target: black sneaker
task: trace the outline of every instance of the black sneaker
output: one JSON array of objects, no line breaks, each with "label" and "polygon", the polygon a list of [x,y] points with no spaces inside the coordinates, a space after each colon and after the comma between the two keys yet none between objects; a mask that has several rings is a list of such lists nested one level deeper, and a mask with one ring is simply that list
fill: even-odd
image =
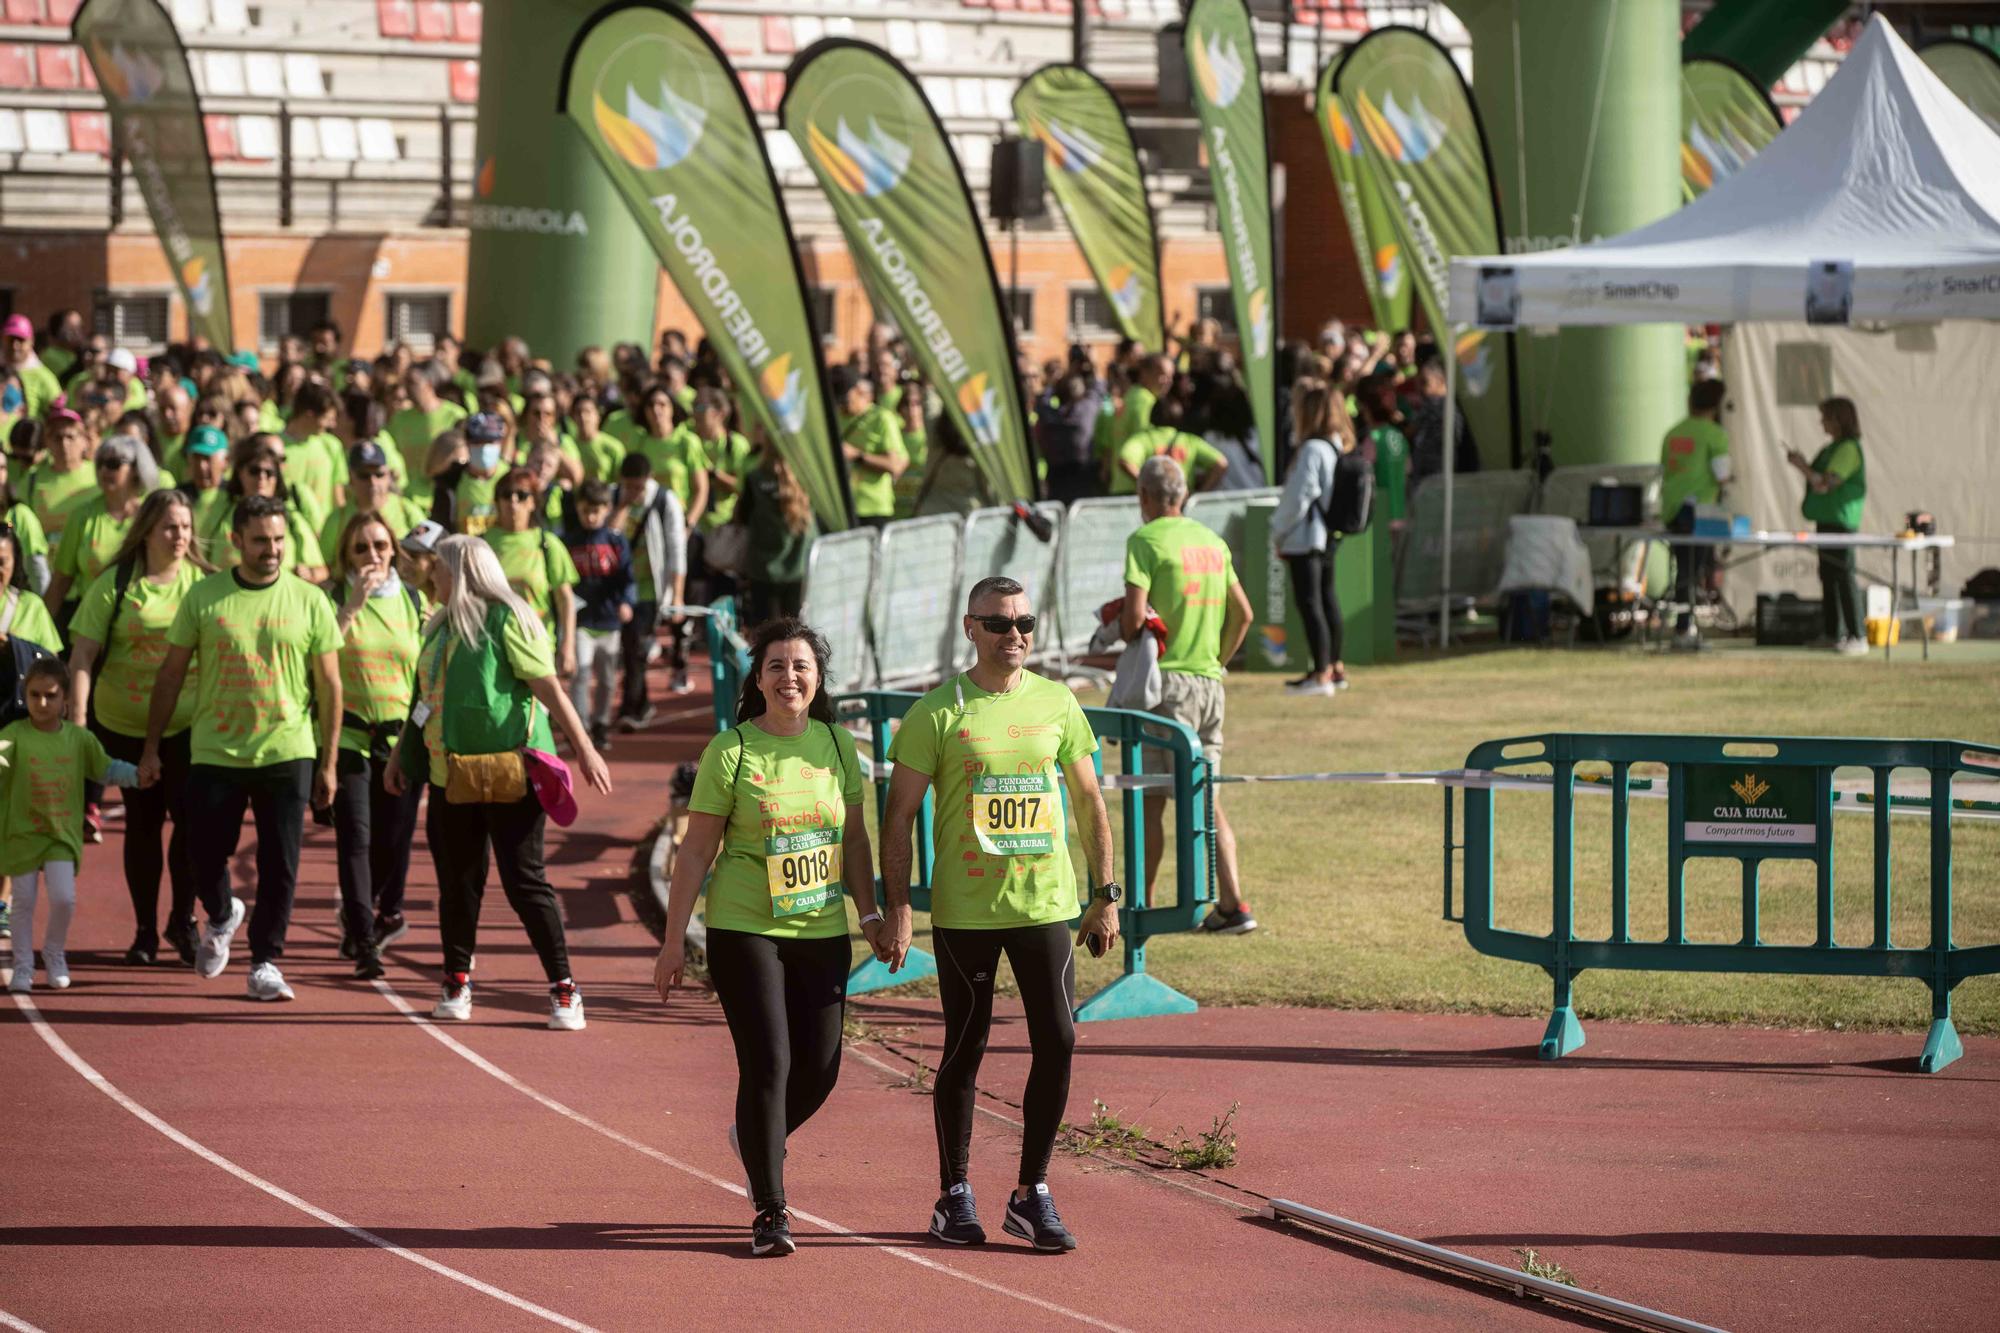
[{"label": "black sneaker", "polygon": [[163,933],[164,942],[173,948],[182,964],[192,966],[195,961],[198,941],[194,922],[169,923]]},{"label": "black sneaker", "polygon": [[1026,1200],[1016,1199],[1010,1194],[1002,1229],[1009,1234],[1030,1242],[1036,1250],[1046,1252],[1063,1252],[1075,1250],[1078,1242],[1061,1222],[1045,1184],[1037,1184]]},{"label": "black sneaker", "polygon": [[356,938],[344,930],[339,950],[339,956],[344,960],[352,961],[356,959],[358,954],[358,944]]},{"label": "black sneaker", "polygon": [[1226,911],[1216,906],[1203,918],[1197,930],[1205,933],[1234,935],[1248,933],[1258,928],[1258,922],[1245,910]]},{"label": "black sneaker", "polygon": [[789,1226],[789,1214],[783,1207],[761,1211],[753,1222],[751,1246],[753,1257],[781,1257],[793,1254],[796,1248]]},{"label": "black sneaker", "polygon": [[361,941],[357,945],[354,957],[354,978],[361,980],[372,980],[383,976],[385,972],[380,956],[372,941]]},{"label": "black sneaker", "polygon": [[151,935],[139,935],[123,956],[123,964],[130,966],[149,966],[155,964],[158,945],[157,941]]},{"label": "black sneaker", "polygon": [[979,1245],[985,1242],[986,1234],[978,1218],[973,1193],[968,1183],[961,1181],[941,1195],[935,1206],[929,1230],[934,1238],[955,1245]]},{"label": "black sneaker", "polygon": [[403,913],[392,913],[378,916],[374,926],[373,945],[378,953],[384,950],[402,938],[408,931],[408,925]]}]

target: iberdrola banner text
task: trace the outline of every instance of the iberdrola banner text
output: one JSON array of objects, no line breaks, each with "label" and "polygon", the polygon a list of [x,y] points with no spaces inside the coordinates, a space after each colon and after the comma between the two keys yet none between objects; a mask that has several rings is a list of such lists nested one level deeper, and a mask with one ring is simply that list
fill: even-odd
[{"label": "iberdrola banner text", "polygon": [[730,66],[707,32],[682,10],[634,2],[607,10],[578,34],[560,82],[560,104],[600,159],[722,361],[747,408],[794,472],[824,529],[837,532],[851,523],[846,474],[790,223],[751,108]]},{"label": "iberdrola banner text", "polygon": [[780,115],[832,205],[855,264],[878,299],[884,300],[998,503],[1036,498],[1012,335],[1002,307],[992,259],[961,170],[939,122],[912,75],[880,49],[851,40],[826,39],[801,52],[789,70]]},{"label": "iberdrola banner text", "polygon": [[1021,134],[1044,144],[1048,182],[1081,251],[1108,302],[1121,332],[1154,353],[1165,348],[1155,223],[1135,145],[1123,112],[1109,88],[1088,72],[1073,65],[1049,65],[1035,72],[1016,92],[1012,105]]},{"label": "iberdrola banner text", "polygon": [[114,125],[114,142],[125,154],[186,306],[189,336],[199,336],[224,355],[235,352],[226,267],[212,165],[199,103],[184,49],[171,19],[158,0],[88,0],[72,21],[71,35],[90,62]]},{"label": "iberdrola banner text", "polygon": [[1358,267],[1368,292],[1375,328],[1395,333],[1409,327],[1413,285],[1378,179],[1370,165],[1350,112],[1333,88],[1335,62],[1329,61],[1319,79],[1315,107],[1348,229],[1355,246]]},{"label": "iberdrola banner text", "polygon": [[1511,335],[1475,329],[1452,333],[1447,318],[1449,265],[1454,256],[1503,254],[1502,231],[1487,142],[1468,88],[1447,50],[1428,35],[1413,28],[1378,28],[1350,49],[1334,72],[1333,88],[1353,115],[1370,165],[1386,191],[1391,220],[1406,257],[1413,262],[1417,296],[1441,345],[1449,344],[1458,364],[1460,410],[1482,455],[1490,460],[1517,457]]},{"label": "iberdrola banner text", "polygon": [[1184,47],[1227,259],[1244,375],[1253,410],[1266,478],[1276,481],[1279,448],[1275,373],[1278,279],[1275,270],[1268,145],[1265,112],[1251,20],[1243,0],[1193,0],[1183,31]]}]

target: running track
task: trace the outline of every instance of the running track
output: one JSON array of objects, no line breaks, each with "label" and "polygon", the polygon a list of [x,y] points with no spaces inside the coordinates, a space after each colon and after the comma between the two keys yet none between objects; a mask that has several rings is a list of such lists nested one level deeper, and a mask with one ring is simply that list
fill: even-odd
[{"label": "running track", "polygon": [[[591,1022],[585,1034],[548,1033],[539,970],[496,885],[489,891],[474,1022],[441,1030],[428,1023],[437,954],[429,863],[420,845],[413,870],[411,930],[380,984],[356,983],[337,959],[331,834],[311,832],[285,970],[298,1002],[264,1007],[244,1000],[241,953],[221,980],[115,964],[131,932],[112,839],[89,851],[71,955],[76,987],[0,1011],[0,1104],[9,1125],[0,1213],[0,1328],[376,1328],[983,1327],[1513,1328],[1590,1321],[1252,1220],[1259,1188],[1506,1261],[1514,1237],[1552,1249],[1607,1293],[1730,1326],[1879,1326],[1881,1316],[1923,1307],[1941,1323],[1976,1321],[2000,1293],[1994,1229],[1997,1042],[1969,1042],[1966,1062],[1943,1078],[1802,1079],[1713,1056],[1707,1082],[1682,1033],[1666,1072],[1641,1067],[1639,1089],[1604,1078],[1574,1115],[1552,1128],[1537,1120],[1570,1098],[1530,1063],[1492,1061],[1496,1021],[1229,1011],[1086,1031],[1072,1094],[1072,1120],[1100,1095],[1160,1128],[1199,1122],[1231,1097],[1245,1100],[1246,1161],[1222,1182],[1122,1168],[1058,1153],[1051,1185],[1085,1248],[1069,1257],[1036,1256],[1009,1239],[972,1252],[936,1247],[922,1234],[935,1188],[929,1107],[897,1082],[936,1019],[929,1001],[857,1005],[858,1015],[903,1035],[852,1049],[830,1104],[793,1142],[787,1175],[802,1248],[793,1259],[760,1266],[746,1255],[747,1207],[726,1141],[735,1074],[719,1009],[703,995],[660,1006],[649,985],[653,946],[622,897],[631,844],[662,805],[667,771],[699,745],[698,695],[656,736],[622,739],[612,757],[619,796],[595,801],[550,853]],[[1639,1190],[1656,1189],[1679,1210],[1657,1228],[1675,1234],[1701,1191],[1677,1186],[1675,1163],[1728,1176],[1732,1149],[1703,1128],[1717,1083],[1743,1095],[1730,1114],[1752,1127],[1809,1095],[1831,1098],[1828,1123],[1788,1112],[1797,1129],[1824,1131],[1862,1217],[1873,1217],[1868,1145],[1921,1229],[1898,1248],[1783,1246],[1778,1293],[1756,1257],[1604,1232]],[[975,1180],[994,1236],[1017,1142],[1006,1118],[1025,1061],[1018,1024],[1002,1023],[987,1067],[993,1096],[975,1132]],[[1840,1233],[1838,1219],[1796,1216],[1781,1188],[1744,1176],[1738,1186],[1758,1220]],[[1420,1148],[1371,1149],[1415,1122],[1432,1122]],[[1701,1124],[1659,1123],[1666,1151],[1630,1129],[1653,1112]],[[1804,1181],[1826,1175],[1809,1155],[1771,1165]],[[1161,1062],[1173,1042],[1234,1057]],[[1477,1094],[1438,1098],[1439,1070]],[[1554,1132],[1585,1136],[1574,1158],[1552,1146]],[[1786,1070],[1841,1061],[1813,1047]],[[1886,1056],[1915,1039],[1859,1038]],[[1858,1114],[1882,1128],[1840,1140]],[[1411,1153],[1444,1157],[1426,1178]]]}]

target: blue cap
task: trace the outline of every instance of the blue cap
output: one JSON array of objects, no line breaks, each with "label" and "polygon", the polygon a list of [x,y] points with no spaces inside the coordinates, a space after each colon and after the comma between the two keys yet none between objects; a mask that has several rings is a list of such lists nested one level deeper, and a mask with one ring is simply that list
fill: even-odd
[{"label": "blue cap", "polygon": [[350,471],[359,471],[364,469],[387,470],[388,462],[385,451],[374,440],[364,440],[353,445],[348,452],[347,459]]},{"label": "blue cap", "polygon": [[505,424],[497,414],[481,412],[472,416],[465,422],[464,437],[471,443],[496,443],[504,440],[506,431]]}]

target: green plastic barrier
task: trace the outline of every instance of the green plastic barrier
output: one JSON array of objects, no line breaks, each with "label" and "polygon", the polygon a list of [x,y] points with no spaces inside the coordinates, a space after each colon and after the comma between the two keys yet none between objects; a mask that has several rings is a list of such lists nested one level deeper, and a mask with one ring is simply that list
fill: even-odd
[{"label": "green plastic barrier", "polygon": [[[1540,1047],[1541,1059],[1554,1060],[1584,1044],[1584,1035],[1572,1007],[1572,980],[1588,968],[1895,977],[1922,980],[1931,990],[1933,1017],[1918,1068],[1935,1073],[1963,1055],[1949,1006],[1952,989],[1967,977],[2000,972],[2000,945],[1959,948],[1953,942],[1951,783],[1959,772],[2000,778],[2000,747],[1953,740],[1549,734],[1484,742],[1467,756],[1466,769],[1505,776],[1510,769],[1548,764],[1553,770],[1552,926],[1544,936],[1495,927],[1493,789],[1467,784],[1464,816],[1465,936],[1480,953],[1541,966],[1554,981],[1554,1010]],[[1873,932],[1866,946],[1838,946],[1833,930],[1833,773],[1862,766],[1873,774]],[[1929,773],[1931,806],[1929,943],[1923,947],[1895,946],[1891,931],[1890,776],[1909,767]],[[1668,770],[1667,936],[1663,941],[1633,940],[1629,927],[1629,797],[1634,763],[1665,764]],[[1612,803],[1611,936],[1603,940],[1579,940],[1574,933],[1574,796],[1582,763],[1608,764]],[[1816,867],[1816,939],[1811,945],[1779,946],[1763,944],[1759,932],[1759,868],[1765,860],[1807,859]],[[1683,867],[1690,858],[1734,859],[1742,866],[1742,935],[1737,943],[1694,943],[1686,939]],[[1453,790],[1445,791],[1447,918],[1449,914]]]}]

